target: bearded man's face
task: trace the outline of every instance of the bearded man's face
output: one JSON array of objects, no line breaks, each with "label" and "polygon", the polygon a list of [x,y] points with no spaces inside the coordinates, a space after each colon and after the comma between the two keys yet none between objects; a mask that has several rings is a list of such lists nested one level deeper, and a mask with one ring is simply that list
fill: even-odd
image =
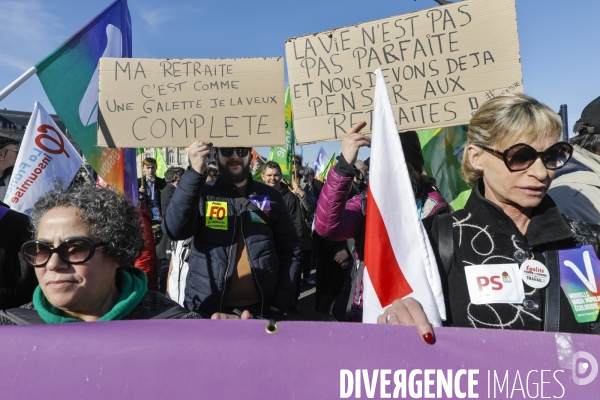
[{"label": "bearded man's face", "polygon": [[224,157],[219,148],[217,159],[217,164],[220,174],[220,178],[227,182],[235,184],[243,182],[247,178],[250,173],[250,167],[251,153],[241,158],[236,149],[229,157]]}]

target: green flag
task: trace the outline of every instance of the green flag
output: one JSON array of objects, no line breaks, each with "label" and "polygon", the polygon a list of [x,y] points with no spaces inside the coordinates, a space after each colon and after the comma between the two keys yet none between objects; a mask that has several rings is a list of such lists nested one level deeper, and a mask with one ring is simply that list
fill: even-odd
[{"label": "green flag", "polygon": [[164,175],[167,169],[167,166],[161,150],[159,148],[155,148],[155,158],[157,163],[156,176],[162,179],[164,178]]},{"label": "green flag", "polygon": [[[281,147],[271,147],[267,160],[277,162],[281,167],[283,179],[288,182],[292,182],[292,177],[294,149],[295,138],[293,130],[292,107],[291,103],[290,90],[288,85],[285,92],[285,113],[286,135],[286,145]],[[264,183],[262,177],[262,167],[253,174],[253,180]]]},{"label": "green flag", "polygon": [[262,171],[264,167],[264,165],[263,165],[255,172],[254,172],[253,176],[253,180],[259,182],[264,183],[263,179],[262,178]]},{"label": "green flag", "polygon": [[276,162],[281,166],[282,172],[282,178],[291,183],[292,179],[294,148],[295,138],[293,130],[292,108],[289,85],[285,92],[285,114],[286,136],[286,145],[282,147],[272,147],[267,160]]},{"label": "green flag", "polygon": [[139,156],[139,155],[144,153],[144,148],[137,148],[136,151],[136,157]]},{"label": "green flag", "polygon": [[446,201],[448,201],[455,211],[463,208],[470,194],[471,189],[461,177],[460,172],[462,159],[468,126],[463,125],[454,127],[438,128],[417,131],[421,144],[424,161],[424,168],[428,175],[436,178],[436,186]]},{"label": "green flag", "polygon": [[333,154],[327,163],[321,175],[320,173],[316,178],[317,179],[323,182],[327,179],[328,174],[331,168],[335,165],[336,155],[334,152]]},{"label": "green flag", "polygon": [[119,57],[128,58],[132,56],[131,45],[132,41],[131,22],[126,0],[116,0],[108,7],[36,65],[37,75],[51,104],[92,167],[108,184],[115,186],[117,190],[125,192],[129,198],[137,201],[137,187],[135,149],[118,149],[97,147],[98,87],[98,62],[101,57]]}]

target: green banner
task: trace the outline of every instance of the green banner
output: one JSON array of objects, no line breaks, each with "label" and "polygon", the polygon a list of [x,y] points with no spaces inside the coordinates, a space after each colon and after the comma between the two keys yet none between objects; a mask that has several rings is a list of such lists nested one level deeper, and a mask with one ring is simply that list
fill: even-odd
[{"label": "green banner", "polygon": [[[290,92],[289,85],[285,92],[285,114],[286,136],[286,145],[281,147],[271,147],[267,160],[277,162],[281,167],[283,179],[288,182],[292,182],[293,159],[295,138],[293,130],[293,118]],[[261,174],[262,174],[262,168],[253,174],[253,179],[256,181],[263,182]]]},{"label": "green banner", "polygon": [[327,163],[322,173],[323,174],[318,174],[316,178],[317,179],[323,182],[327,179],[330,169],[335,165],[336,157],[336,153],[333,153],[333,154]]},{"label": "green banner", "polygon": [[157,164],[156,172],[156,176],[162,179],[164,179],[164,175],[167,169],[167,165],[163,156],[162,152],[159,148],[155,148],[155,157]]},{"label": "green banner", "polygon": [[288,85],[285,92],[285,114],[286,136],[286,145],[282,147],[272,147],[267,160],[276,162],[281,166],[283,179],[289,182],[292,182],[293,159],[295,138],[293,129],[292,108],[290,92],[290,89]]},{"label": "green banner", "polygon": [[460,172],[462,159],[468,126],[467,125],[455,126],[457,127],[437,128],[417,131],[421,144],[424,161],[424,168],[427,174],[436,179],[436,186],[446,201],[448,201],[455,211],[463,208],[470,194],[471,189],[461,177]]}]

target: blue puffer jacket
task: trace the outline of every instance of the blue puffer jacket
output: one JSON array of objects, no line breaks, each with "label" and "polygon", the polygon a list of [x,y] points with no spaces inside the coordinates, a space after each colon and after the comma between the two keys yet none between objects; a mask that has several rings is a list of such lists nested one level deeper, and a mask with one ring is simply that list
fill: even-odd
[{"label": "blue puffer jacket", "polygon": [[[246,196],[249,200],[264,201],[265,197],[270,201],[270,210],[265,210],[269,217],[271,227],[262,221],[261,217],[234,199],[238,196],[235,188],[221,181],[206,183],[206,177],[188,168],[182,177],[164,217],[162,226],[163,232],[173,240],[183,240],[193,236],[185,294],[185,307],[192,311],[208,314],[224,311],[227,301],[230,280],[234,272],[239,234],[243,235],[257,291],[262,299],[263,313],[272,305],[284,311],[289,310],[296,295],[296,279],[300,266],[301,244],[280,191],[249,179]],[[214,219],[217,213],[206,212],[210,202],[227,202],[227,222],[218,230],[215,226],[209,227],[211,214]],[[223,216],[223,209],[219,217]]]}]

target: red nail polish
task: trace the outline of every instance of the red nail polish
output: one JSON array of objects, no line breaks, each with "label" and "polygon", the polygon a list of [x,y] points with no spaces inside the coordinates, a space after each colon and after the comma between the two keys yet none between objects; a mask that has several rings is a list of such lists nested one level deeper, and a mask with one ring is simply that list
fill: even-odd
[{"label": "red nail polish", "polygon": [[433,344],[435,340],[434,341],[434,337],[431,333],[427,333],[422,336],[424,341],[429,344]]}]

